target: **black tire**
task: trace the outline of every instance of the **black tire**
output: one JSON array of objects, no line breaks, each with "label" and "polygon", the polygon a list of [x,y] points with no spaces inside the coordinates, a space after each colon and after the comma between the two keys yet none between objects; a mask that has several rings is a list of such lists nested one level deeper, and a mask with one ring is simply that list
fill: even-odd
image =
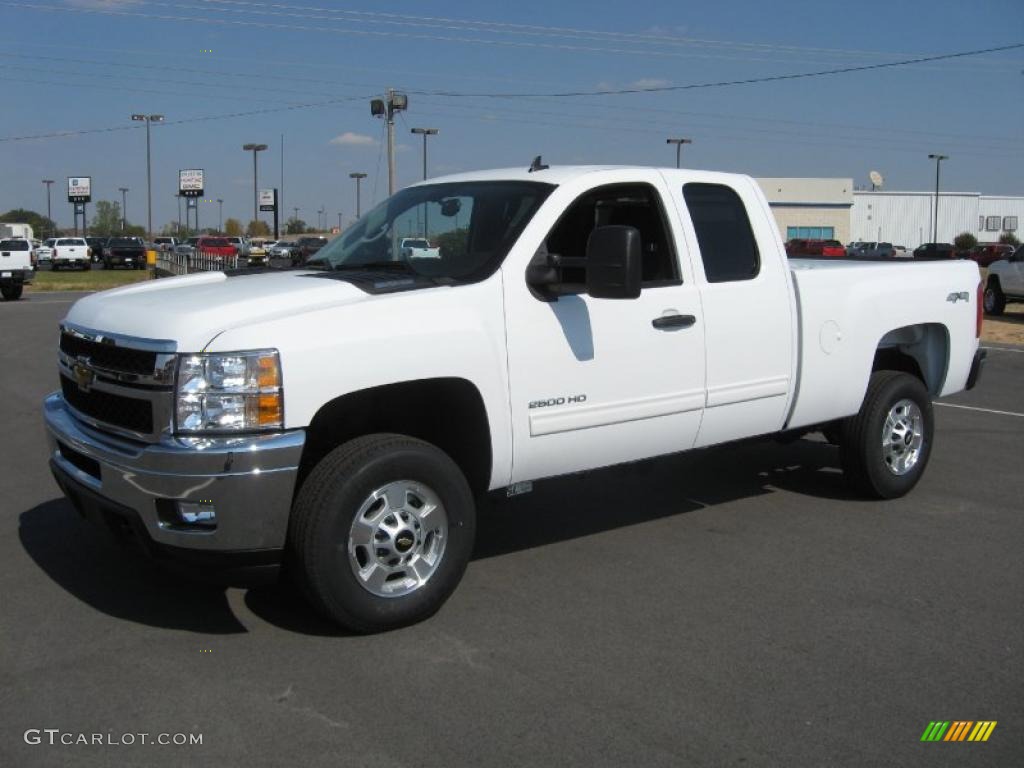
[{"label": "black tire", "polygon": [[985,314],[994,316],[998,316],[1004,313],[1006,302],[1006,298],[1001,289],[1001,285],[998,277],[989,278],[983,297],[983,302]]},{"label": "black tire", "polygon": [[[294,503],[289,524],[287,564],[312,606],[327,618],[357,633],[384,631],[419,622],[433,615],[454,591],[462,577],[473,549],[475,533],[475,499],[461,470],[444,452],[424,441],[396,434],[373,434],[350,440],[327,454],[308,475]],[[439,497],[448,519],[446,544],[436,568],[421,586],[402,596],[378,596],[364,587],[353,571],[349,554],[350,532],[359,509],[375,490],[402,479],[424,484]]]},{"label": "black tire", "polygon": [[83,262],[83,266],[82,267],[83,271],[90,271],[92,267],[91,263],[87,261]]},{"label": "black tire", "polygon": [[11,301],[17,300],[21,298],[23,291],[23,285],[12,285],[0,287],[0,293],[4,300]]},{"label": "black tire", "polygon": [[[840,454],[843,470],[848,483],[857,493],[870,498],[892,499],[906,495],[920,480],[930,457],[934,432],[933,408],[929,394],[922,382],[912,375],[897,371],[875,371],[871,376],[866,394],[860,409],[856,415],[843,420],[840,437]],[[910,400],[920,410],[922,439],[916,462],[903,474],[898,474],[888,466],[882,444],[882,435],[890,411],[900,400]]]}]

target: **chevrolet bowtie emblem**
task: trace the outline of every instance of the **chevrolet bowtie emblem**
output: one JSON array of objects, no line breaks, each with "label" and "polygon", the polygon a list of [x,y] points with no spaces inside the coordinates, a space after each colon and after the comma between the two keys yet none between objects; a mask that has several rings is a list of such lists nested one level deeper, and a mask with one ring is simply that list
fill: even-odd
[{"label": "chevrolet bowtie emblem", "polygon": [[72,372],[75,380],[80,390],[84,392],[88,392],[93,384],[95,378],[95,374],[91,369],[80,363],[76,363],[73,367]]}]

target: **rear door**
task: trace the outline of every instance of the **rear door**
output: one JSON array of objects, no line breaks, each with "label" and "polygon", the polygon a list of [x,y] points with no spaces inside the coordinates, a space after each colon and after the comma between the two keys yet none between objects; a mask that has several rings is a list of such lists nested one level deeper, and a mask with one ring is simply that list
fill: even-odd
[{"label": "rear door", "polygon": [[666,172],[691,253],[700,255],[693,260],[702,301],[707,365],[707,405],[696,445],[701,446],[777,431],[782,427],[795,377],[795,301],[774,219],[749,178],[721,176],[721,181],[691,181],[685,172]]},{"label": "rear door", "polygon": [[[549,476],[688,449],[696,438],[704,405],[704,346],[700,295],[688,269],[680,263],[682,234],[660,173],[642,170],[594,175],[555,192],[538,214],[536,227],[524,245],[534,260],[558,256],[561,291],[553,300],[537,295],[527,284],[525,263],[505,263],[504,284],[513,437],[513,481]],[[639,299],[595,299],[585,293],[587,239],[596,226],[625,225],[639,229],[643,251],[643,281]]]}]

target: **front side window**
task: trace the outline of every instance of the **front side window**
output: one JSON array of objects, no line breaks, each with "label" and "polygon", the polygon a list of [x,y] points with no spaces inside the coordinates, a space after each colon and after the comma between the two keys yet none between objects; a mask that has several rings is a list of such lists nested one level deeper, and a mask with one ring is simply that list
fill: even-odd
[{"label": "front side window", "polygon": [[[422,185],[404,189],[364,215],[344,233],[321,247],[312,263],[334,270],[390,270],[461,282],[473,282],[484,279],[497,269],[525,227],[555,186],[539,182],[501,181],[481,181]],[[431,248],[403,247],[402,243],[410,238],[427,241]]]},{"label": "front side window", "polygon": [[758,274],[760,265],[758,247],[743,202],[734,190],[724,184],[690,183],[683,186],[683,194],[696,234],[707,280],[713,283],[754,279]]}]

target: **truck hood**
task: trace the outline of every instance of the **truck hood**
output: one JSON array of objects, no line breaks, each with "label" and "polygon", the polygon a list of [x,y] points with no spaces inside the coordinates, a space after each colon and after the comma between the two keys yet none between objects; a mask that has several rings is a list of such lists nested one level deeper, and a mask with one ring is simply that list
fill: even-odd
[{"label": "truck hood", "polygon": [[207,272],[187,276],[148,281],[91,295],[80,300],[71,307],[65,320],[89,329],[145,338],[177,341],[179,351],[200,351],[216,336],[226,330],[262,321],[363,301],[388,298],[368,294],[346,281],[320,278],[318,271],[288,271],[230,276],[222,272]]}]

